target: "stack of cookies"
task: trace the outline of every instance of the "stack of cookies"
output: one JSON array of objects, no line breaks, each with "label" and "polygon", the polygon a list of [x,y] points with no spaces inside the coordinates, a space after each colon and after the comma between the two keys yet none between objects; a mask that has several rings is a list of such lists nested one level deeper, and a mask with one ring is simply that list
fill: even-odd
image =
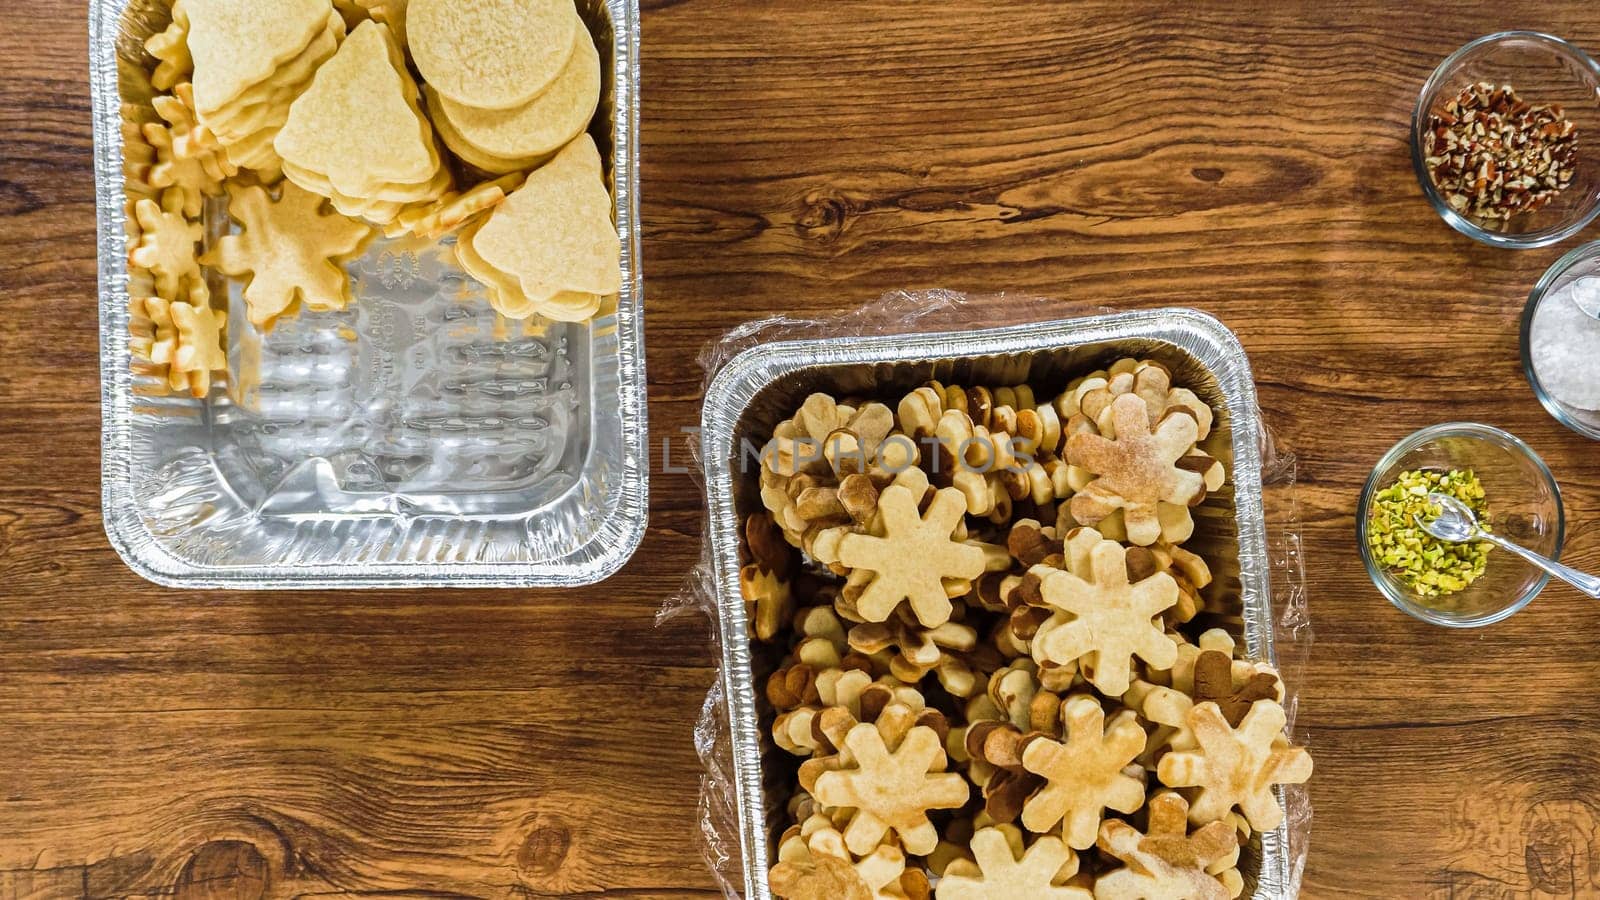
[{"label": "stack of cookies", "polygon": [[808,900],[853,896],[888,898],[1231,898],[1244,888],[1239,862],[1254,833],[1275,829],[1284,819],[1272,788],[1308,779],[1311,759],[1285,736],[1284,686],[1270,664],[1244,659],[1207,594],[1213,578],[1203,558],[1181,546],[1196,530],[1188,509],[1224,484],[1222,465],[1197,447],[1216,416],[1155,361],[1128,359],[1072,383],[1065,395],[1039,402],[1028,385],[964,388],[931,382],[890,403],[812,396],[776,432],[762,454],[762,510],[745,520],[742,584],[755,640],[778,648],[779,661],[766,683],[764,720],[777,750],[800,759],[770,884],[779,897]]},{"label": "stack of cookies", "polygon": [[359,25],[328,62],[318,70],[308,89],[295,100],[274,145],[288,179],[305,189],[327,197],[342,214],[388,225],[408,206],[431,203],[444,195],[452,185],[452,176],[443,161],[430,124],[420,109],[417,88],[407,69],[405,57],[388,25],[368,20]]},{"label": "stack of cookies", "polygon": [[[379,227],[386,238],[440,240],[456,232],[459,265],[487,287],[491,305],[504,316],[580,322],[592,318],[621,287],[620,245],[601,156],[587,131],[600,99],[602,75],[598,48],[570,0],[173,0],[170,25],[147,40],[147,81],[124,93],[124,139],[135,367],[170,388],[205,396],[213,373],[226,368],[225,315],[212,307],[211,278],[239,278],[251,325],[264,330],[301,310],[339,311],[355,300],[346,267],[368,249]],[[232,234],[207,242],[207,217],[222,219],[224,201]],[[428,79],[427,109],[412,64]]]},{"label": "stack of cookies", "polygon": [[412,55],[425,81],[428,105],[439,132],[453,153],[465,162],[493,175],[527,170],[540,164],[586,129],[597,108],[601,87],[601,65],[596,46],[571,0],[414,0],[407,11]]},{"label": "stack of cookies", "polygon": [[599,155],[593,140],[586,133],[571,142],[549,162],[529,174],[525,182],[483,221],[462,230],[455,251],[464,271],[490,288],[490,302],[500,314],[516,320],[538,315],[557,321],[578,322],[593,318],[605,298],[620,291],[620,239],[611,218],[611,199],[604,183]]},{"label": "stack of cookies", "polygon": [[193,96],[199,121],[224,144],[231,164],[265,173],[262,180],[275,181],[279,164],[273,141],[289,114],[290,105],[311,81],[318,68],[334,54],[345,34],[345,23],[326,0],[284,0],[267,5],[251,0],[176,0],[171,27],[151,51],[179,73],[185,56],[192,67]]}]

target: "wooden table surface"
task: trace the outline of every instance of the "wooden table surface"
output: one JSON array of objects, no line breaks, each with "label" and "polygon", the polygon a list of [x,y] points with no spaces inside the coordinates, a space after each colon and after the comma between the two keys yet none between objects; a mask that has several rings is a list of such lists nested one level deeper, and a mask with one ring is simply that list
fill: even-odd
[{"label": "wooden table surface", "polygon": [[[1163,2],[745,2],[653,0],[644,12],[644,207],[651,412],[655,443],[699,419],[698,349],[730,327],[763,314],[841,312],[903,285],[1070,296],[1074,305],[1202,307],[1234,327],[1251,354],[1267,420],[1297,457],[1315,647],[1301,679],[1301,720],[1317,758],[1307,897],[1573,897],[1600,893],[1600,606],[1558,587],[1515,619],[1461,634],[1425,625],[1390,608],[1365,578],[1352,537],[1357,490],[1378,455],[1400,436],[1431,422],[1470,418],[1509,428],[1542,452],[1566,490],[1569,561],[1600,570],[1600,452],[1544,415],[1519,373],[1516,321],[1530,286],[1568,245],[1528,253],[1487,249],[1449,231],[1424,202],[1412,176],[1406,133],[1415,91],[1439,59],[1471,37],[1510,26],[1548,30],[1600,50],[1600,6],[1574,2],[1252,2],[1194,8]],[[686,475],[654,473],[652,528],[632,565],[606,585],[574,591],[192,594],[159,589],[130,574],[106,543],[100,513],[96,253],[84,0],[2,0],[0,101],[0,484],[0,897],[557,896],[703,898],[718,894],[695,845],[699,772],[690,729],[714,674],[706,622],[691,616],[657,626],[654,613],[697,557],[703,501]]]}]

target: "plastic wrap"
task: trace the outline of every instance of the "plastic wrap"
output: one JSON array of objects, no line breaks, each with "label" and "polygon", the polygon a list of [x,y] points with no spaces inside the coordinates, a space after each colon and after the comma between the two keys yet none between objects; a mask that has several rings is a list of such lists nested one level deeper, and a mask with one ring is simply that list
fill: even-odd
[{"label": "plastic wrap", "polygon": [[[823,319],[774,318],[747,323],[706,348],[700,360],[706,374],[707,406],[702,433],[689,441],[709,501],[704,555],[679,594],[665,603],[663,617],[699,610],[713,621],[721,667],[694,734],[704,769],[700,806],[704,855],[727,897],[770,898],[765,876],[776,852],[775,812],[784,801],[763,788],[762,753],[779,753],[766,733],[770,715],[751,728],[764,702],[736,576],[729,580],[729,541],[750,504],[733,482],[741,477],[727,457],[739,448],[730,433],[744,413],[731,398],[792,398],[851,371],[849,392],[862,395],[940,366],[936,361],[964,358],[957,366],[1049,358],[1032,371],[1069,366],[1087,371],[1123,355],[1170,352],[1217,376],[1215,388],[1227,394],[1231,450],[1225,499],[1207,501],[1195,515],[1208,528],[1203,510],[1215,505],[1214,520],[1236,552],[1237,572],[1225,563],[1217,581],[1232,583],[1240,630],[1249,656],[1271,660],[1283,675],[1290,734],[1298,745],[1308,743],[1295,722],[1298,688],[1311,642],[1295,494],[1295,458],[1277,448],[1260,417],[1244,349],[1219,322],[1191,309],[1117,315],[1115,311],[1015,295],[970,296],[948,291],[901,292],[844,315]],[[1287,819],[1277,831],[1256,836],[1242,865],[1248,898],[1297,897],[1309,843],[1312,808],[1304,785],[1279,788]],[[875,397],[892,403],[897,395]]]}]

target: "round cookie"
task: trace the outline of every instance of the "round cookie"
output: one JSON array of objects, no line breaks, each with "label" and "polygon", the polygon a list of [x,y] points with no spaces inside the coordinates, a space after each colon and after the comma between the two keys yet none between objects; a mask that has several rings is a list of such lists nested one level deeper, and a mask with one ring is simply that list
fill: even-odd
[{"label": "round cookie", "polygon": [[585,29],[579,29],[570,61],[549,88],[523,106],[508,110],[485,110],[464,105],[432,90],[428,91],[429,107],[445,119],[462,142],[489,156],[509,160],[543,156],[558,150],[586,128],[597,108],[601,89],[601,61],[593,40]]},{"label": "round cookie", "polygon": [[493,175],[503,175],[529,170],[547,161],[551,154],[517,158],[503,158],[481,150],[466,140],[439,108],[438,104],[443,98],[430,88],[423,88],[431,110],[434,114],[431,120],[438,135],[453,154],[467,164]]},{"label": "round cookie", "polygon": [[406,29],[412,57],[424,79],[447,98],[483,109],[511,109],[530,102],[553,82],[565,66],[574,46],[574,31],[582,26],[571,0],[413,0],[408,4]]}]

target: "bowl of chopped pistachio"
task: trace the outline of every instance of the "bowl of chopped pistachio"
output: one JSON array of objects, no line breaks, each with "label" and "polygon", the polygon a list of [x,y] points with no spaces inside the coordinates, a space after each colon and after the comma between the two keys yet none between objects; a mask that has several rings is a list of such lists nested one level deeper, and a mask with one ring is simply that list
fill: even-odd
[{"label": "bowl of chopped pistachio", "polygon": [[1448,423],[1423,428],[1400,441],[1381,458],[1366,482],[1356,511],[1360,553],[1373,583],[1398,608],[1426,622],[1453,627],[1476,627],[1499,621],[1524,608],[1550,581],[1547,575],[1481,542],[1447,544],[1428,536],[1421,524],[1438,513],[1427,500],[1431,492],[1442,492],[1466,503],[1484,527],[1554,559],[1563,546],[1565,524],[1559,487],[1547,466],[1526,443],[1499,428],[1475,423]]},{"label": "bowl of chopped pistachio", "polygon": [[1418,180],[1437,213],[1457,231],[1492,246],[1520,249],[1548,246],[1574,235],[1600,215],[1600,169],[1586,164],[1579,145],[1600,146],[1600,67],[1587,53],[1561,38],[1533,31],[1506,31],[1477,38],[1450,55],[1434,71],[1421,91],[1412,121],[1412,154]]}]

